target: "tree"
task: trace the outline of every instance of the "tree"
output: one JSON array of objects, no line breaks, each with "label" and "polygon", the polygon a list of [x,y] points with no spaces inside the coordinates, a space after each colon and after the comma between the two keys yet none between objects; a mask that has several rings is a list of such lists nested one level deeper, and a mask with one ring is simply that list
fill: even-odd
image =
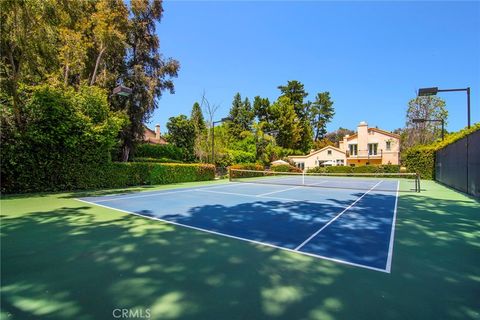
[{"label": "tree", "polygon": [[328,133],[325,135],[325,139],[329,140],[330,141],[336,146],[338,147],[340,141],[343,141],[344,136],[348,135],[352,135],[355,134],[355,131],[341,127],[335,131]]},{"label": "tree", "polygon": [[300,122],[295,112],[294,105],[289,98],[285,96],[281,96],[276,102],[272,104],[271,109],[271,113],[273,121],[274,127],[278,132],[276,139],[278,145],[285,148],[295,149],[299,142],[301,138],[301,131]]},{"label": "tree", "polygon": [[38,1],[0,1],[0,49],[0,75],[1,79],[0,84],[2,92],[12,99],[12,105],[15,121],[21,123],[19,88],[19,84],[32,81],[40,82],[44,80],[48,74],[57,70],[58,62],[56,43],[57,37],[53,23],[56,18],[54,14],[58,8],[54,2],[37,0]]},{"label": "tree", "polygon": [[167,138],[169,142],[180,148],[184,149],[184,160],[189,161],[193,160],[194,156],[195,136],[195,127],[192,121],[188,119],[186,115],[180,115],[176,117],[170,117],[166,125],[168,130],[168,134]]},{"label": "tree", "polygon": [[[122,64],[126,48],[126,39],[128,27],[128,10],[125,4],[122,0],[99,0],[95,6],[96,12],[92,15],[93,29],[93,38],[95,54],[95,61],[94,68],[91,74],[90,85],[96,84],[97,76],[99,71],[108,69],[111,71],[116,66]],[[103,63],[105,55],[107,63]],[[106,81],[104,73],[103,81]]]},{"label": "tree", "polygon": [[269,112],[270,102],[268,98],[262,98],[259,96],[255,96],[253,104],[253,108],[254,116],[257,118],[258,122],[263,122],[267,124],[268,127],[269,121]]},{"label": "tree", "polygon": [[161,0],[131,0],[130,26],[127,38],[129,49],[127,53],[126,69],[120,80],[127,86],[132,88],[132,93],[126,103],[118,100],[113,101],[117,108],[126,110],[131,124],[122,132],[122,160],[127,161],[131,150],[139,137],[143,136],[143,123],[148,120],[152,113],[158,106],[158,100],[165,89],[174,94],[174,85],[171,78],[177,76],[179,68],[179,62],[172,59],[164,60],[159,53],[159,39],[155,31],[157,22],[161,21],[163,9]]},{"label": "tree", "polygon": [[247,97],[242,103],[242,99],[240,93],[237,93],[234,97],[230,111],[229,115],[232,120],[228,122],[229,131],[232,137],[239,137],[242,132],[251,130],[254,117],[254,114],[251,105]]},{"label": "tree", "polygon": [[402,136],[403,147],[410,147],[419,144],[428,144],[441,137],[441,122],[431,122],[415,123],[413,119],[443,119],[447,123],[448,112],[445,107],[445,101],[437,96],[427,96],[425,97],[419,97],[409,100],[406,116],[406,127]]},{"label": "tree", "polygon": [[200,106],[198,102],[195,102],[192,108],[191,115],[191,120],[194,125],[196,133],[198,134],[204,132],[206,126],[203,114]]},{"label": "tree", "polygon": [[333,106],[333,102],[331,101],[329,92],[321,92],[323,93],[318,93],[315,100],[312,104],[310,109],[311,115],[312,126],[315,134],[314,141],[317,141],[324,138],[327,132],[326,126],[330,122],[333,117],[335,113]]},{"label": "tree", "polygon": [[194,126],[195,130],[195,144],[194,149],[196,157],[201,161],[207,161],[207,155],[205,151],[205,143],[207,143],[206,125],[201,108],[198,102],[195,102],[192,108],[191,115],[191,120]]},{"label": "tree", "polygon": [[309,110],[311,103],[309,102],[304,102],[304,100],[308,95],[304,88],[304,85],[298,81],[294,80],[288,82],[286,86],[277,86],[283,94],[279,97],[285,97],[289,98],[291,103],[293,104],[295,113],[300,123],[299,127],[300,131],[300,137],[294,147],[303,151],[304,152],[308,152],[312,146],[313,140],[313,131],[311,125],[310,114]]},{"label": "tree", "polygon": [[308,104],[304,104],[304,98],[308,96],[308,93],[306,92],[302,83],[296,80],[291,80],[293,81],[288,81],[286,86],[280,86],[276,87],[282,92],[281,97],[288,97],[294,106],[295,112],[300,119],[308,117]]}]

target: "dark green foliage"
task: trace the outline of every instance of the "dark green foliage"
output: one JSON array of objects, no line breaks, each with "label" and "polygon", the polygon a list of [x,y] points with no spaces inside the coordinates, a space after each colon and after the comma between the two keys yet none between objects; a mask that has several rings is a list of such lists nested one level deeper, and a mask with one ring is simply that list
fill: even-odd
[{"label": "dark green foliage", "polygon": [[402,156],[403,164],[407,167],[407,171],[419,173],[422,179],[434,179],[435,175],[435,153],[436,149],[431,146],[417,146],[406,150]]},{"label": "dark green foliage", "polygon": [[192,121],[184,115],[180,115],[176,117],[170,117],[167,123],[168,134],[167,139],[177,147],[183,149],[183,161],[193,161],[195,157],[194,151],[196,135],[195,127]]},{"label": "dark green foliage", "polygon": [[333,117],[335,113],[333,106],[333,102],[331,101],[329,92],[323,92],[317,94],[315,101],[311,105],[310,110],[310,114],[312,126],[315,133],[315,136],[314,140],[317,141],[324,138],[327,133],[326,127]]},{"label": "dark green foliage", "polygon": [[443,141],[439,140],[429,145],[422,145],[413,147],[406,150],[402,154],[402,159],[403,165],[407,167],[407,171],[412,172],[418,172],[422,179],[435,179],[435,157],[436,151],[443,148],[456,141],[461,139],[470,134],[480,129],[480,123],[476,123],[469,129],[466,128],[458,132],[447,135]]},{"label": "dark green foliage", "polygon": [[206,126],[203,114],[200,106],[198,102],[195,102],[192,108],[191,114],[190,118],[194,126],[196,134],[196,136],[198,136],[205,132]]},{"label": "dark green foliage", "polygon": [[237,93],[234,97],[230,111],[229,116],[232,120],[227,122],[228,130],[232,137],[238,137],[242,132],[246,131],[250,131],[252,127],[254,117],[254,113],[251,105],[247,97],[243,102],[242,102],[240,93]]},{"label": "dark green foliage", "polygon": [[118,162],[104,165],[87,172],[83,172],[75,189],[113,188],[142,185],[150,185],[174,183],[197,181],[214,180],[215,167],[207,164],[174,164],[144,163],[136,162],[122,163]]},{"label": "dark green foliage", "polygon": [[164,163],[182,163],[182,161],[169,159],[170,158],[158,158],[140,157],[135,157],[131,159],[131,162],[145,162]]},{"label": "dark green foliage", "polygon": [[151,144],[141,144],[136,147],[135,153],[136,158],[140,157],[147,158],[154,158],[159,159],[164,158],[181,161],[183,159],[183,155],[184,151],[180,148],[179,148],[172,144],[159,145]]},{"label": "dark green foliage", "polygon": [[236,164],[229,167],[229,169],[233,169],[248,170],[252,170],[261,171],[265,169],[265,168],[263,165],[255,163],[246,163],[242,164]]},{"label": "dark green foliage", "polygon": [[278,172],[294,172],[301,173],[302,171],[302,170],[294,166],[287,164],[282,164],[280,165],[272,165],[270,168],[271,171]]},{"label": "dark green foliage", "polygon": [[31,94],[26,94],[25,102],[22,107],[23,125],[16,125],[11,110],[8,105],[2,107],[1,158],[2,156],[1,171],[2,177],[1,186],[2,192],[28,192],[44,190],[60,190],[76,188],[82,172],[87,172],[92,168],[101,166],[110,162],[110,154],[117,142],[116,137],[121,127],[127,122],[123,115],[109,111],[106,92],[96,87],[85,87],[76,92],[70,89],[39,86],[31,89]]},{"label": "dark green foliage", "polygon": [[340,166],[318,167],[308,169],[307,173],[400,173],[400,165],[379,165],[377,166],[369,165],[366,166],[359,166],[355,167],[345,166]]}]

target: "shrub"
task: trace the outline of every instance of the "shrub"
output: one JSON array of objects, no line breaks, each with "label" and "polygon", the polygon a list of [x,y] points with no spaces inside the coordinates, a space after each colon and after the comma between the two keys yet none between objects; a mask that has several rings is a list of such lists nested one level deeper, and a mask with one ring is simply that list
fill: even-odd
[{"label": "shrub", "polygon": [[178,160],[174,160],[167,158],[158,158],[140,157],[136,157],[132,159],[131,158],[131,162],[145,162],[164,163],[182,163],[182,162]]},{"label": "shrub", "polygon": [[229,167],[229,169],[233,169],[250,170],[262,171],[265,169],[263,165],[254,163],[247,163],[243,164],[236,164]]},{"label": "shrub", "polygon": [[315,168],[311,168],[307,169],[307,173],[325,173],[326,171],[326,167],[313,167]]},{"label": "shrub", "polygon": [[262,172],[238,172],[230,173],[231,168],[232,169],[245,170],[264,171],[264,166],[260,164],[257,164],[252,163],[248,164],[238,164],[230,166],[229,169],[230,176],[235,178],[235,177],[239,178],[244,177],[255,177],[262,176],[265,174]]},{"label": "shrub", "polygon": [[125,115],[110,111],[107,101],[107,94],[102,90],[96,87],[80,87],[78,93],[72,89],[51,87],[44,85],[28,88],[29,92],[21,92],[22,102],[20,112],[23,124],[19,125],[12,121],[13,115],[11,106],[2,105],[1,161],[1,191],[6,193],[72,189],[76,188],[79,177],[77,173],[94,171],[99,167],[111,162],[110,153],[117,142],[118,132],[127,121]]},{"label": "shrub", "polygon": [[434,179],[435,175],[435,155],[436,149],[431,146],[417,146],[406,150],[402,156],[403,163],[407,168],[407,172],[414,172],[419,174],[422,179]]},{"label": "shrub", "polygon": [[276,165],[272,165],[270,168],[271,171],[278,172],[296,172],[301,173],[302,171],[302,170],[294,166],[292,166],[288,164],[280,164]]},{"label": "shrub", "polygon": [[164,184],[186,182],[212,180],[214,179],[215,169],[213,165],[207,164],[178,164],[156,163],[148,163],[132,162],[126,163],[116,162],[101,166],[87,172],[80,172],[77,176],[77,184],[76,189],[114,188],[142,185],[147,185]]},{"label": "shrub", "polygon": [[164,158],[180,161],[184,158],[184,150],[172,144],[159,145],[143,143],[143,144],[138,145],[134,153],[135,158],[155,158],[159,159]]},{"label": "shrub", "polygon": [[329,173],[352,173],[354,167],[346,166],[328,166],[330,167],[326,167],[326,172]]},{"label": "shrub", "polygon": [[455,142],[480,129],[480,123],[475,123],[470,129],[466,128],[457,132],[446,135],[444,141],[437,141],[429,145],[425,145],[415,146],[404,151],[402,155],[402,162],[406,167],[408,172],[414,172],[419,173],[422,179],[435,179],[435,161],[436,151],[446,147],[450,144]]}]

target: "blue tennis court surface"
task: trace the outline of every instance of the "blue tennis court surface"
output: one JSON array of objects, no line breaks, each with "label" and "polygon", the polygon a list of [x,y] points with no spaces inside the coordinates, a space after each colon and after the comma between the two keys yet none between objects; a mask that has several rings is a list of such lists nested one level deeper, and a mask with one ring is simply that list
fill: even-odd
[{"label": "blue tennis court surface", "polygon": [[211,233],[279,248],[321,258],[384,272],[390,272],[398,191],[382,191],[386,190],[398,190],[399,182],[393,179],[374,181],[365,181],[365,190],[350,190],[338,188],[333,189],[302,186],[233,182],[211,186],[156,191],[83,198],[78,200],[98,205]]}]

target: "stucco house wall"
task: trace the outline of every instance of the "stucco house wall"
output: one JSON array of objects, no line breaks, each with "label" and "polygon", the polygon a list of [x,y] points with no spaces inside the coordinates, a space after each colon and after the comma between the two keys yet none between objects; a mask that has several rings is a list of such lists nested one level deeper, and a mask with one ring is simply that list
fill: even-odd
[{"label": "stucco house wall", "polygon": [[362,121],[358,126],[357,133],[350,136],[346,135],[337,148],[330,146],[324,148],[320,150],[314,151],[307,155],[301,156],[292,156],[288,157],[293,161],[302,169],[306,169],[320,166],[320,162],[331,160],[335,163],[331,165],[341,165],[360,166],[364,165],[399,164],[400,140],[400,136],[396,134],[376,128],[369,128],[367,123]]}]

